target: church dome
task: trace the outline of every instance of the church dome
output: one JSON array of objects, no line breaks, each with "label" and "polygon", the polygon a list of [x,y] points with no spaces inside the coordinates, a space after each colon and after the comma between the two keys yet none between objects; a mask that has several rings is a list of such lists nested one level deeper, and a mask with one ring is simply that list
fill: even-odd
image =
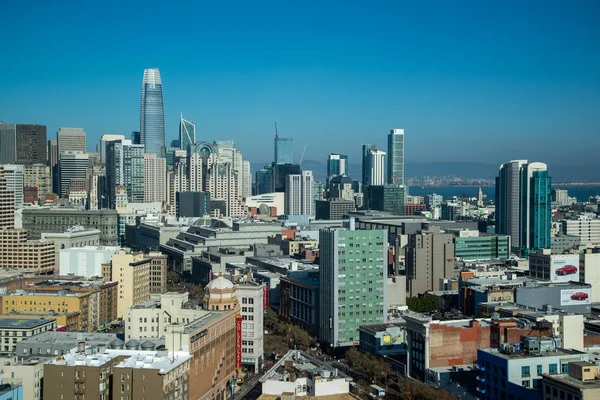
[{"label": "church dome", "polygon": [[219,290],[229,289],[233,289],[234,286],[232,282],[225,278],[221,276],[220,276],[208,283],[207,287],[206,285],[206,290],[218,289]]}]

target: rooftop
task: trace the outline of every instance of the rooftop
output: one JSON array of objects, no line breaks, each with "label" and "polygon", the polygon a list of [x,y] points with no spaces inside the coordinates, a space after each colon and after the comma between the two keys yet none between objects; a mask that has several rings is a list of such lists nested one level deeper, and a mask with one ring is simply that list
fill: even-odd
[{"label": "rooftop", "polygon": [[378,332],[380,332],[384,331],[389,328],[396,327],[400,327],[402,328],[407,324],[403,321],[399,321],[397,322],[381,324],[361,325],[359,329],[363,331],[367,331],[374,334]]},{"label": "rooftop", "polygon": [[568,374],[550,375],[544,373],[543,379],[553,380],[576,388],[581,390],[585,389],[590,390],[596,390],[600,391],[600,380],[598,379],[583,381],[573,377]]},{"label": "rooftop", "polygon": [[78,342],[86,342],[86,346],[92,343],[108,343],[114,340],[118,336],[113,333],[95,333],[73,332],[63,332],[47,331],[31,337],[27,337],[18,344],[23,345],[30,344],[34,345],[45,344],[68,345],[72,344],[76,346]]},{"label": "rooftop", "polygon": [[39,319],[27,319],[5,318],[0,318],[0,329],[31,329],[51,323],[55,321],[54,319],[47,319],[43,318]]},{"label": "rooftop", "polygon": [[[305,353],[299,350],[291,350],[285,355],[267,372],[263,376],[259,382],[264,382],[268,380],[285,381],[290,379],[290,374],[294,374],[298,377],[308,376],[306,375],[319,376],[323,380],[345,379],[347,381],[352,381],[351,377],[339,371],[330,365],[320,361]],[[289,361],[293,367],[285,369]]]}]

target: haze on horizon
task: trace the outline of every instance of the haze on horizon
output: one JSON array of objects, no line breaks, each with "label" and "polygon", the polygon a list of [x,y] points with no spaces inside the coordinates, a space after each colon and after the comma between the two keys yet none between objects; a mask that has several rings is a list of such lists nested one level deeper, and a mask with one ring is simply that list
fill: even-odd
[{"label": "haze on horizon", "polygon": [[3,22],[0,26],[4,57],[0,73],[0,120],[9,123],[38,123],[47,125],[50,139],[60,127],[83,127],[88,135],[88,146],[91,151],[104,133],[129,133],[138,129],[143,68],[159,67],[163,81],[167,143],[176,137],[180,113],[196,123],[199,140],[234,140],[248,160],[264,163],[272,158],[273,121],[277,121],[280,136],[293,138],[297,159],[307,145],[305,159],[323,161],[330,152],[346,154],[358,162],[361,143],[373,143],[385,150],[385,137],[391,128],[406,129],[406,162],[461,161],[497,163],[524,158],[554,164],[600,168],[600,53],[596,50],[600,39],[600,1],[492,1],[434,2],[349,2],[343,6],[311,1],[295,5],[279,2],[210,4],[191,2],[120,2],[82,3],[69,0],[60,2],[34,1],[0,3]]}]

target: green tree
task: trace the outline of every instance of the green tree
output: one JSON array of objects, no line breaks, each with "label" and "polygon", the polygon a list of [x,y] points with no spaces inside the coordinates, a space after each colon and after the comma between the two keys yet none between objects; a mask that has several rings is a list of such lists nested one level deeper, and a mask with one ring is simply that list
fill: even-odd
[{"label": "green tree", "polygon": [[438,304],[436,296],[427,295],[423,295],[423,296],[407,298],[406,302],[409,310],[422,313],[427,313],[434,312],[438,310]]},{"label": "green tree", "polygon": [[269,330],[275,330],[278,323],[279,323],[279,319],[277,315],[273,310],[269,308],[265,313],[264,318],[264,327],[268,329]]},{"label": "green tree", "polygon": [[310,335],[306,331],[301,328],[297,326],[292,326],[290,330],[290,335],[297,346],[304,348],[308,348],[308,347],[310,343]]}]

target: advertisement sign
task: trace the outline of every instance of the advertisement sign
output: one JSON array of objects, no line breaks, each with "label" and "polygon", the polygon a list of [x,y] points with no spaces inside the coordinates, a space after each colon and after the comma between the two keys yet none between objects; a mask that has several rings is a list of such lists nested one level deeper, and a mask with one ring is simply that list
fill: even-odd
[{"label": "advertisement sign", "polygon": [[571,255],[567,256],[551,257],[550,274],[550,278],[552,282],[558,282],[579,281],[579,255]]},{"label": "advertisement sign", "polygon": [[242,367],[242,315],[238,314],[235,321],[236,331],[236,369],[241,371]]},{"label": "advertisement sign", "polygon": [[591,296],[591,288],[578,288],[576,289],[567,289],[561,290],[561,306],[584,305],[590,305],[592,301]]},{"label": "advertisement sign", "polygon": [[268,309],[269,305],[269,297],[268,299],[269,291],[269,284],[267,283],[265,283],[263,290],[263,306],[265,310]]},{"label": "advertisement sign", "polygon": [[392,327],[394,328],[389,328],[381,335],[380,340],[380,346],[391,346],[404,343],[404,331],[398,327]]}]

